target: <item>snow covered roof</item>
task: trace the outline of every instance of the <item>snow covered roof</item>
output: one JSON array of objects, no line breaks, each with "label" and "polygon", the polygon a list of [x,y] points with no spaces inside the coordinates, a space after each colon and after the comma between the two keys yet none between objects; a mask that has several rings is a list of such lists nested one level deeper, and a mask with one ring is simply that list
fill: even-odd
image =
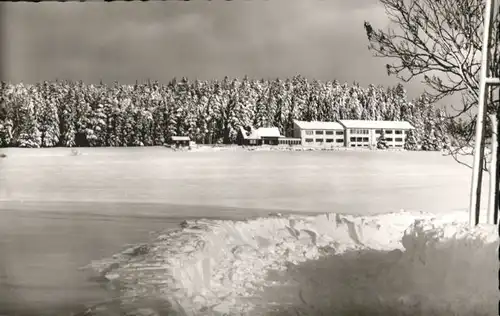
[{"label": "snow covered roof", "polygon": [[312,121],[309,122],[305,121],[294,120],[294,123],[301,129],[310,129],[315,130],[313,129],[332,130],[343,130],[344,128],[342,125],[336,122],[332,122]]},{"label": "snow covered roof", "polygon": [[281,136],[278,128],[276,127],[265,128],[261,127],[262,128],[255,129],[251,126],[251,131],[249,132],[242,127],[240,127],[240,130],[242,134],[244,139],[261,139],[261,137],[284,137],[282,136]]},{"label": "snow covered roof", "polygon": [[281,136],[278,128],[276,127],[272,127],[266,128],[262,127],[257,129],[257,132],[260,137],[284,137],[282,136]]},{"label": "snow covered roof", "polygon": [[415,129],[412,125],[406,121],[382,121],[360,120],[339,120],[340,123],[346,128],[370,129],[400,129],[404,130],[411,129]]},{"label": "snow covered roof", "polygon": [[244,139],[260,139],[260,137],[257,132],[257,130],[252,127],[250,127],[250,132],[247,131],[244,127],[240,127],[240,130],[242,135]]},{"label": "snow covered roof", "polygon": [[172,141],[190,141],[190,138],[187,136],[172,136]]}]

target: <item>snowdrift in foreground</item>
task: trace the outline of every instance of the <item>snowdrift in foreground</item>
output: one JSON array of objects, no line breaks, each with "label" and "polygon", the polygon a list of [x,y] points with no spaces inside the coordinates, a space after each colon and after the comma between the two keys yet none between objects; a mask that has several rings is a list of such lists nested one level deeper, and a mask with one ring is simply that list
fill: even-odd
[{"label": "snowdrift in foreground", "polygon": [[92,267],[102,275],[110,288],[116,290],[122,299],[122,305],[133,309],[142,308],[143,315],[158,309],[173,309],[189,315],[258,315],[263,314],[282,315],[297,314],[330,315],[335,312],[355,312],[374,315],[415,315],[415,310],[431,315],[433,310],[440,315],[454,312],[458,315],[487,315],[496,311],[497,235],[496,227],[482,226],[472,229],[467,226],[467,212],[455,212],[440,216],[423,213],[401,212],[374,216],[360,217],[336,214],[309,216],[272,217],[238,222],[230,221],[198,220],[183,223],[183,229],[159,233],[151,243],[132,247],[112,258],[92,263]]}]

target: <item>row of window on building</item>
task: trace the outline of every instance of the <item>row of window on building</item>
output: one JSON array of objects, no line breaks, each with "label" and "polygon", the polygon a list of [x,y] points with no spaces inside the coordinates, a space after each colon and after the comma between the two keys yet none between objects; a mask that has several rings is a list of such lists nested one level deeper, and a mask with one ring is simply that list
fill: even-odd
[{"label": "row of window on building", "polygon": [[[335,135],[340,136],[335,138],[325,138],[323,141],[323,138],[306,138],[306,142],[322,142],[324,141],[328,143],[336,142],[339,143],[344,142],[344,131],[333,131],[329,130],[323,131],[319,130],[313,131],[309,130],[304,133],[309,136],[316,135],[316,136],[329,135],[327,136]],[[385,131],[385,135],[391,135],[391,137],[384,136],[384,139],[389,142],[395,141],[396,142],[400,142],[404,141],[404,131],[399,130],[395,130],[394,134],[402,136],[400,137],[392,137],[394,131],[390,130],[389,131]],[[369,130],[354,129],[350,131],[350,135],[369,135]],[[369,142],[369,137],[350,137],[350,142]],[[382,134],[382,130],[377,130],[376,132],[377,136]]]},{"label": "row of window on building", "polygon": [[[403,130],[383,130],[386,135],[389,134],[393,134],[394,131],[394,134],[401,135],[405,134],[405,131]],[[375,130],[375,133],[378,134],[382,134],[382,130]]]},{"label": "row of window on building", "polygon": [[[307,130],[305,131],[306,135],[344,135],[344,131],[322,130]],[[378,129],[374,131],[377,134],[382,134],[382,130],[385,134],[393,134],[401,135],[405,134],[405,130],[384,130]],[[349,129],[350,134],[363,135],[368,135],[369,133],[369,129]]]},{"label": "row of window on building", "polygon": [[281,145],[301,145],[301,139],[291,138],[281,138],[278,140],[278,144]]},{"label": "row of window on building", "polygon": [[[345,139],[341,138],[335,138],[337,139],[329,138],[324,139],[322,138],[306,138],[305,141],[308,142],[315,142],[313,141],[320,142],[334,143],[333,142],[339,143],[343,143]],[[353,142],[369,142],[369,137],[350,137],[350,141]],[[385,137],[384,140],[388,142],[393,142],[391,141],[399,142],[403,142],[404,139],[401,137],[391,138],[393,137]]]},{"label": "row of window on building", "polygon": [[320,143],[326,142],[327,143],[344,143],[344,139],[343,138],[339,138],[335,139],[329,138],[325,139],[321,138],[312,139],[314,138],[306,138],[305,141],[307,143],[311,143],[315,142]]},{"label": "row of window on building", "polygon": [[339,135],[343,136],[344,135],[344,131],[323,130],[318,130],[314,131],[310,130],[307,130],[305,131],[306,135]]}]

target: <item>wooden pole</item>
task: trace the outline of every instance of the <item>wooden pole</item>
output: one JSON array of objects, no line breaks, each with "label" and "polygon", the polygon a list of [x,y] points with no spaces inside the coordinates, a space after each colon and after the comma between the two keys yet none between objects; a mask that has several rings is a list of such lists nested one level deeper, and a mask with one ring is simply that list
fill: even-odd
[{"label": "wooden pole", "polygon": [[495,224],[495,214],[497,207],[498,185],[498,179],[497,164],[498,156],[497,158],[498,138],[498,124],[496,114],[489,115],[492,129],[491,148],[490,176],[489,187],[488,209],[487,214],[487,224]]},{"label": "wooden pole", "polygon": [[[496,126],[493,130],[494,133],[496,133],[496,146],[494,154],[496,154],[496,180],[494,184],[494,204],[492,208],[493,216],[493,224],[498,225],[498,219],[500,203],[500,138],[498,134],[500,131],[500,110],[497,109],[495,117]],[[497,91],[498,99],[497,99],[500,103],[500,87],[498,87]],[[492,92],[492,102],[494,101],[495,97]]]},{"label": "wooden pole", "polygon": [[[497,125],[496,129],[497,135],[496,158],[496,180],[494,189],[495,195],[494,202],[493,219],[493,223],[498,225],[498,219],[500,203],[500,137],[498,137],[498,133],[500,130],[500,121],[497,115],[496,121]],[[498,92],[499,96],[499,101],[500,99],[500,88]]]},{"label": "wooden pole", "polygon": [[[500,131],[500,111],[497,107],[497,115],[496,119],[497,123],[496,130],[497,134],[496,163],[497,163],[496,168],[495,198],[494,210],[493,217],[493,223],[497,225],[499,224],[498,215],[499,217],[500,197],[500,137],[497,136]],[[496,20],[496,37],[494,41],[494,45],[497,45],[495,51],[498,53],[493,57],[496,59],[495,63],[497,66],[496,73],[492,75],[498,80],[497,99],[500,103],[500,54],[498,50],[499,49],[500,35],[500,21]],[[495,17],[500,13],[500,2],[496,0],[492,2],[497,4],[496,5],[492,4],[496,8]],[[493,101],[495,97],[492,96]]]},{"label": "wooden pole", "polygon": [[476,124],[476,131],[473,170],[471,185],[469,212],[469,223],[471,226],[475,226],[479,223],[481,190],[484,155],[484,129],[486,89],[487,88],[486,79],[488,76],[488,60],[489,54],[491,26],[492,26],[491,21],[493,17],[492,0],[486,0],[486,3],[484,17],[484,26],[480,75],[480,80],[478,110]]}]

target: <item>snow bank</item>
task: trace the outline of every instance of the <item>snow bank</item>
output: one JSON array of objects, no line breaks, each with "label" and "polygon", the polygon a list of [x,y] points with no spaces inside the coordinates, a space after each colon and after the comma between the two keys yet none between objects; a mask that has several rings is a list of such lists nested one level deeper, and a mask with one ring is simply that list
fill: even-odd
[{"label": "snow bank", "polygon": [[[101,274],[111,289],[115,289],[125,302],[137,307],[140,301],[163,301],[162,305],[189,315],[215,315],[248,313],[252,314],[267,313],[272,309],[285,313],[286,308],[301,308],[305,314],[329,314],[335,306],[327,306],[327,301],[336,296],[338,304],[353,304],[352,295],[343,299],[339,293],[350,293],[354,295],[365,295],[363,302],[369,302],[369,296],[380,304],[391,301],[408,306],[423,302],[430,304],[454,304],[458,306],[460,302],[485,303],[488,298],[496,299],[496,249],[497,233],[495,227],[479,227],[473,230],[467,227],[467,213],[459,212],[438,217],[425,213],[401,212],[367,217],[332,214],[313,216],[270,217],[244,221],[199,220],[184,222],[181,229],[157,234],[151,243],[131,247],[109,259],[94,262],[90,265]],[[353,280],[366,290],[351,292]],[[295,291],[283,287],[293,278]],[[287,298],[277,295],[292,292],[299,294]],[[357,279],[344,282],[347,275]],[[345,269],[358,267],[347,274]],[[374,275],[363,275],[369,269]],[[381,289],[375,298],[373,290]],[[281,275],[282,282],[277,278],[270,275]],[[367,284],[378,288],[368,290]],[[355,254],[354,258],[346,259],[351,254]],[[318,306],[326,309],[320,313]],[[304,300],[309,288],[309,297]],[[376,261],[383,255],[383,261]]]}]

